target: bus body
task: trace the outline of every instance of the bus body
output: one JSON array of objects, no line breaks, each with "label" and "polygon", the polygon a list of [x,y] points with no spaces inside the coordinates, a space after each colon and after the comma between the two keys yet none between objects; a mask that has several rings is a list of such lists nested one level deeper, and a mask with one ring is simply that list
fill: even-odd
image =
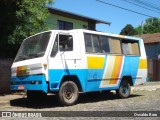
[{"label": "bus body", "polygon": [[38,94],[46,93],[51,92],[58,94],[60,102],[64,105],[73,105],[77,101],[79,93],[80,92],[105,91],[116,90],[120,97],[125,98],[130,95],[130,86],[138,85],[146,82],[147,78],[147,60],[143,40],[139,38],[117,35],[108,33],[104,33],[95,31],[83,30],[78,29],[76,30],[54,30],[42,32],[28,38],[24,40],[18,52],[11,69],[11,90],[27,90],[27,98],[33,98]]}]

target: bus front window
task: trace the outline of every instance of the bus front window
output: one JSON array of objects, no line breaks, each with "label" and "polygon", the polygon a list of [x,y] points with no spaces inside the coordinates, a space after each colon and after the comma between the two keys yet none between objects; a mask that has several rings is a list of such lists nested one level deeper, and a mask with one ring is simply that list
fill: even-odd
[{"label": "bus front window", "polygon": [[24,40],[21,46],[15,59],[15,62],[22,61],[22,60],[31,59],[44,56],[44,54],[46,50],[51,34],[51,32],[44,32],[46,33],[39,34]]}]

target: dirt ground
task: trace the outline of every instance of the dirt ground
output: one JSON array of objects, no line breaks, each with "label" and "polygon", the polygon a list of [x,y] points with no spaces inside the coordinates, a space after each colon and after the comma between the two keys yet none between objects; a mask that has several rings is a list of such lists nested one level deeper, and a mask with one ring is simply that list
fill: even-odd
[{"label": "dirt ground", "polygon": [[[49,94],[46,99],[38,102],[30,102],[26,99],[26,95],[23,93],[15,93],[11,95],[8,95],[0,96],[0,111],[50,111],[145,111],[159,111],[160,114],[160,82],[154,82],[156,83],[151,82],[153,83],[146,83],[146,84],[135,87],[132,88],[132,92],[130,97],[126,99],[120,99],[116,96],[114,92],[113,92],[109,95],[102,93],[90,93],[80,94],[79,100],[78,101],[76,105],[67,107],[61,107],[55,95]],[[153,118],[145,118],[149,120],[152,119],[160,119],[160,118],[155,117]],[[134,116],[129,119],[135,119]],[[139,118],[143,119],[143,116]],[[115,119],[120,119],[119,117]],[[124,119],[128,119],[130,118],[126,118]],[[90,113],[93,114],[92,112]]]}]

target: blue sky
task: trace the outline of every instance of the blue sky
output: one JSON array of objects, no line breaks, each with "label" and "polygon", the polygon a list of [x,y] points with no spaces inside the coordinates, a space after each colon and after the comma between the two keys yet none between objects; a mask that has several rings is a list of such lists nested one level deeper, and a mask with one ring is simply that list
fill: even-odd
[{"label": "blue sky", "polygon": [[[83,15],[101,20],[107,21],[112,23],[110,26],[102,24],[100,24],[96,26],[97,30],[101,31],[106,32],[112,33],[119,34],[122,28],[125,27],[126,24],[130,24],[134,26],[132,27],[136,27],[139,25],[144,24],[145,20],[149,17],[137,14],[124,10],[111,6],[98,2],[95,0],[55,0],[53,7],[68,11],[82,15]],[[116,5],[122,7],[138,12],[149,15],[151,16],[160,18],[160,13],[158,13],[144,9],[134,5],[128,3],[123,0],[102,0],[102,1]],[[144,0],[150,2],[151,2],[154,4],[159,6],[160,1],[158,0]]]}]

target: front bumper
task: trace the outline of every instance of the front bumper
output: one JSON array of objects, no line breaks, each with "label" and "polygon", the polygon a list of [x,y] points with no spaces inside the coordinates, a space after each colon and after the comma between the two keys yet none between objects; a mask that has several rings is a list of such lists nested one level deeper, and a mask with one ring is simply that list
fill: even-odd
[{"label": "front bumper", "polygon": [[11,90],[40,90],[45,92],[46,94],[48,91],[48,84],[46,83],[46,79],[45,75],[30,75],[28,76],[23,76],[19,77],[15,76],[16,77],[11,77],[11,84],[10,86]]}]

